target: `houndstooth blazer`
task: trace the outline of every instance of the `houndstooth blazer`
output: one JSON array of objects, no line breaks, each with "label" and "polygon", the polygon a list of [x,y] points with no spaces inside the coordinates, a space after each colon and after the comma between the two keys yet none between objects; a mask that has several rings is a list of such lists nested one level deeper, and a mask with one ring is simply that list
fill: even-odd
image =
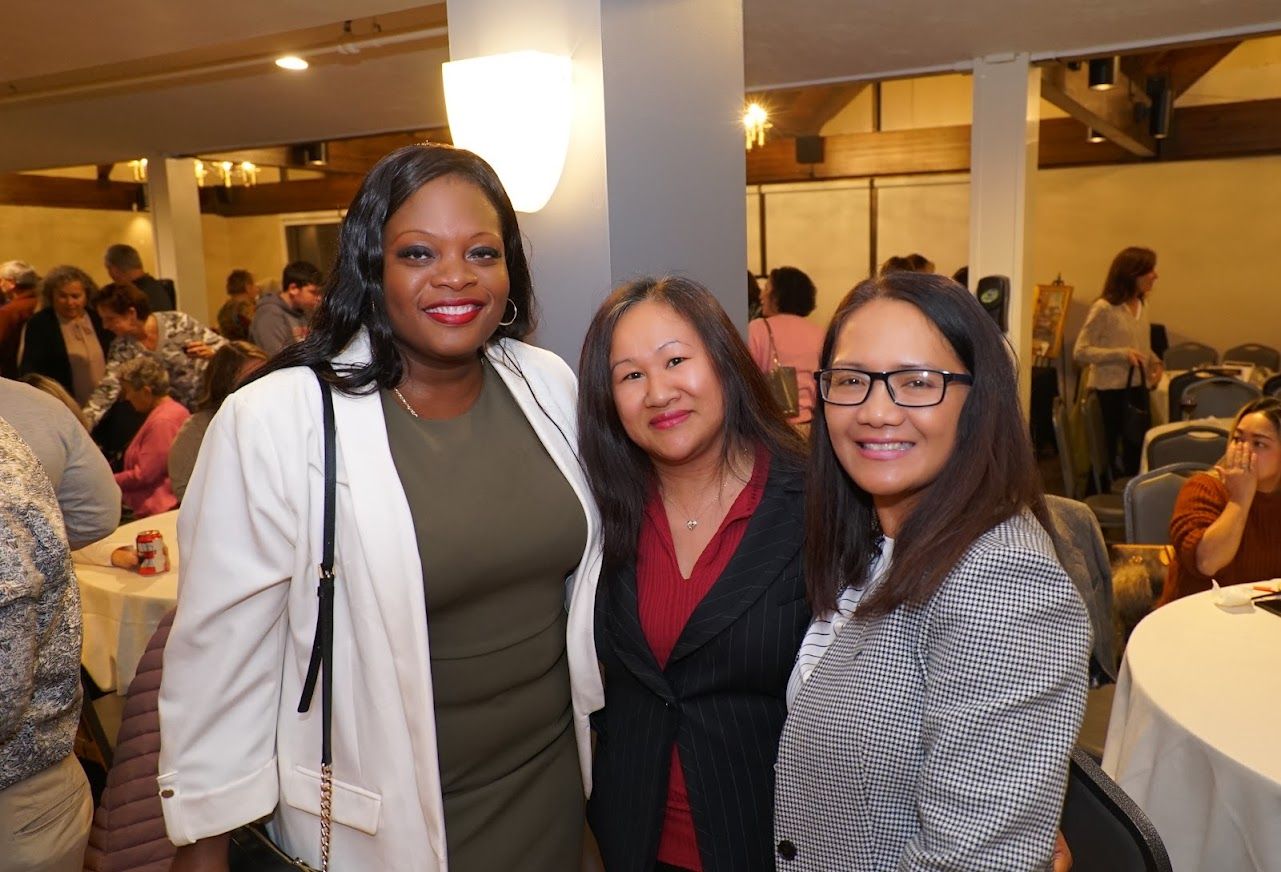
[{"label": "houndstooth blazer", "polygon": [[1074,586],[1057,561],[1049,536],[1028,512],[995,526],[975,542],[931,599],[878,618],[852,620],[835,639],[798,694],[783,730],[776,766],[775,845],[779,872],[880,872],[887,870],[1027,870],[1048,868],[1066,789],[1069,756],[1085,710],[1091,637],[1089,616]]}]

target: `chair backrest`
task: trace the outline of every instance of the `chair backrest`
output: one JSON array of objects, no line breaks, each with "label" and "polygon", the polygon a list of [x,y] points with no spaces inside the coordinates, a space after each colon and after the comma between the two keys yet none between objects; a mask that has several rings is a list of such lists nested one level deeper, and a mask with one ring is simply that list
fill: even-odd
[{"label": "chair backrest", "polygon": [[1106,443],[1106,429],[1100,404],[1096,393],[1092,390],[1086,395],[1083,418],[1090,460],[1091,472],[1096,493],[1107,494],[1110,490],[1112,478],[1112,458],[1110,448]]},{"label": "chair backrest", "polygon": [[1142,810],[1081,748],[1072,751],[1068,785],[1061,824],[1062,831],[1073,857],[1073,868],[1095,872],[1171,872],[1172,865],[1159,833]]},{"label": "chair backrest", "polygon": [[1188,370],[1204,365],[1217,363],[1219,359],[1218,353],[1214,348],[1199,342],[1189,341],[1176,344],[1168,348],[1163,355],[1163,362],[1166,369],[1173,370]]},{"label": "chair backrest", "polygon": [[1263,387],[1263,391],[1264,395],[1281,398],[1281,372],[1270,377],[1265,383]]},{"label": "chair backrest", "polygon": [[1223,361],[1247,362],[1266,367],[1273,371],[1281,370],[1281,351],[1271,347],[1256,343],[1245,343],[1226,350],[1223,357]]},{"label": "chair backrest", "polygon": [[1211,467],[1207,463],[1184,462],[1169,465],[1140,474],[1127,482],[1124,493],[1125,541],[1132,544],[1167,544],[1169,540],[1169,527],[1177,497],[1188,477]]},{"label": "chair backrest", "polygon": [[1168,386],[1168,421],[1179,421],[1185,418],[1183,403],[1185,393],[1188,386],[1203,381],[1218,377],[1216,373],[1201,369],[1194,369],[1172,377]]},{"label": "chair backrest", "polygon": [[1252,384],[1230,377],[1218,376],[1213,378],[1198,381],[1185,388],[1183,396],[1185,402],[1193,407],[1192,415],[1199,418],[1210,417],[1234,417],[1242,406],[1262,396],[1260,388]]},{"label": "chair backrest", "polygon": [[1052,422],[1057,452],[1059,456],[1061,471],[1064,483],[1064,492],[1069,499],[1073,499],[1077,486],[1075,465],[1073,459],[1071,442],[1068,436],[1065,407],[1061,397],[1054,397],[1052,403]]},{"label": "chair backrest", "polygon": [[1161,433],[1150,440],[1146,452],[1148,470],[1181,462],[1215,463],[1226,453],[1229,437],[1228,431],[1222,428],[1194,422],[1185,422],[1178,429]]}]

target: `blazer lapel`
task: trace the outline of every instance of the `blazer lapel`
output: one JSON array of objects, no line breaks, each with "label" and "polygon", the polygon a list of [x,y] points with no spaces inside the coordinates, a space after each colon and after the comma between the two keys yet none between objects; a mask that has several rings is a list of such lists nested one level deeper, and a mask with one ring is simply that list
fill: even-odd
[{"label": "blazer lapel", "polygon": [[674,694],[664,675],[649,644],[639,618],[637,580],[634,566],[630,566],[616,573],[607,571],[598,593],[598,600],[603,607],[602,623],[613,639],[615,654],[631,673],[647,688],[664,700],[674,701]]},{"label": "blazer lapel", "polygon": [[781,469],[775,464],[771,470],[761,502],[750,520],[743,539],[726,569],[691,615],[679,638],[668,662],[668,666],[698,649],[736,621],[769,587],[794,557],[800,547],[803,521],[795,495],[802,487],[799,475]]}]

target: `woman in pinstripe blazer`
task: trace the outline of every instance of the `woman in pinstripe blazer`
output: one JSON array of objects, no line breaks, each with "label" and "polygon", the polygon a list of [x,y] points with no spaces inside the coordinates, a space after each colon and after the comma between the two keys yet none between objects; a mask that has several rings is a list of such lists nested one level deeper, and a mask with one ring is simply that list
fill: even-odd
[{"label": "woman in pinstripe blazer", "polygon": [[580,447],[603,520],[606,556],[596,603],[596,646],[605,677],[605,707],[592,717],[596,735],[593,787],[587,813],[608,872],[671,870],[762,872],[774,869],[771,835],[774,756],[786,711],[784,688],[810,616],[801,575],[803,446],[778,412],[762,375],[730,321],[708,290],[684,278],[642,279],[618,289],[604,304],[589,327],[580,365]]},{"label": "woman in pinstripe blazer", "polygon": [[1024,870],[1050,868],[1067,780],[1069,755],[1082,719],[1087,689],[1090,628],[1087,613],[1043,526],[1045,507],[1017,394],[1016,370],[999,331],[972,296],[946,277],[895,272],[858,285],[838,310],[825,340],[818,383],[824,414],[815,416],[807,509],[806,581],[817,618],[806,637],[788,690],[792,702],[776,762],[775,848],[779,870]]}]

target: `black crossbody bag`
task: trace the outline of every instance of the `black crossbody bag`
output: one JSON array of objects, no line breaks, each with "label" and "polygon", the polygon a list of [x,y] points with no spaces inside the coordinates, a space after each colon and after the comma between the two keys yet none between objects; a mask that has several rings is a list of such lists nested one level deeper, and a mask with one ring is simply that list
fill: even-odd
[{"label": "black crossbody bag", "polygon": [[[336,484],[335,427],[331,386],[317,373],[323,404],[324,478],[324,510],[322,556],[318,589],[319,604],[316,630],[307,673],[298,708],[300,714],[310,709],[318,678],[321,686],[322,723],[320,824],[321,828],[321,872],[328,872],[332,819],[332,764],[331,741],[333,636],[335,509]],[[311,866],[285,853],[271,839],[260,821],[236,829],[231,833],[228,860],[230,872],[317,872]]]}]

